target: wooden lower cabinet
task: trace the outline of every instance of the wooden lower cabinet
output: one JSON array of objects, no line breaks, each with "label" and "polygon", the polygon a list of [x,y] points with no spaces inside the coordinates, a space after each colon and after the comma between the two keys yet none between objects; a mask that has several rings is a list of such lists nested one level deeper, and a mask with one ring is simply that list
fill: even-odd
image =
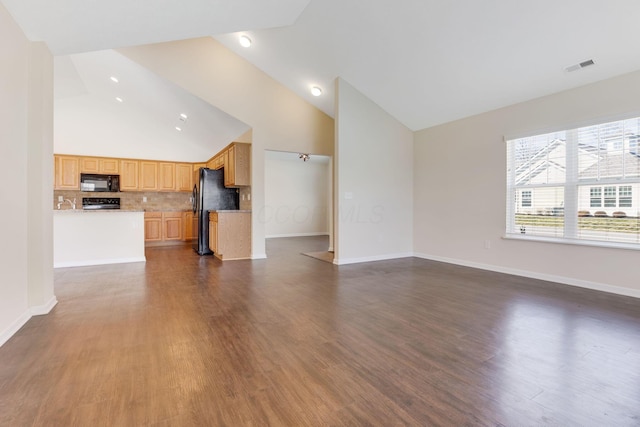
[{"label": "wooden lower cabinet", "polygon": [[163,234],[162,231],[162,212],[145,212],[144,217],[145,239],[145,244],[151,242],[161,242]]},{"label": "wooden lower cabinet", "polygon": [[162,217],[163,223],[163,241],[183,241],[183,212],[164,212]]},{"label": "wooden lower cabinet", "polygon": [[216,257],[222,260],[250,259],[251,255],[251,213],[247,211],[229,212],[230,211],[220,212],[212,211],[209,215],[209,246]]},{"label": "wooden lower cabinet", "polygon": [[183,222],[184,230],[183,239],[188,242],[192,241],[197,239],[198,235],[198,221],[197,217],[193,212],[189,211],[183,213]]},{"label": "wooden lower cabinet", "polygon": [[178,244],[184,244],[184,212],[180,211],[173,211],[169,212],[145,212],[145,216],[144,220],[145,226],[145,245],[150,246],[156,246]]}]

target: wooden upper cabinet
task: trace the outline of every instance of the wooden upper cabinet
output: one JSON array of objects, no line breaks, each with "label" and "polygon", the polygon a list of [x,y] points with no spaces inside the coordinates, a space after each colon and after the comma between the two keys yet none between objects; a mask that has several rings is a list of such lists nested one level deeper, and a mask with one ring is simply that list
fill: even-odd
[{"label": "wooden upper cabinet", "polygon": [[80,159],[80,173],[92,173],[99,174],[99,158],[95,157],[84,157]]},{"label": "wooden upper cabinet", "polygon": [[100,169],[100,173],[107,174],[115,175],[120,174],[119,163],[120,163],[118,159],[109,158],[101,159]]},{"label": "wooden upper cabinet", "polygon": [[134,191],[138,190],[139,170],[139,161],[135,160],[120,160],[120,191]]},{"label": "wooden upper cabinet", "polygon": [[85,173],[106,174],[115,175],[120,173],[119,159],[110,158],[90,157],[81,157],[80,160],[80,172]]},{"label": "wooden upper cabinet", "polygon": [[139,179],[138,186],[139,190],[144,191],[158,191],[158,162],[152,161],[147,161],[143,160],[139,162]]},{"label": "wooden upper cabinet", "polygon": [[185,191],[189,192],[192,191],[193,185],[193,169],[192,164],[186,163],[179,163],[175,165],[176,185],[176,191]]},{"label": "wooden upper cabinet", "polygon": [[161,191],[176,191],[176,164],[168,162],[158,162],[158,185],[157,189]]},{"label": "wooden upper cabinet", "polygon": [[61,190],[79,190],[79,180],[80,176],[79,162],[79,158],[74,156],[70,156],[54,155],[54,188]]},{"label": "wooden upper cabinet", "polygon": [[234,154],[230,152],[232,148],[227,148],[224,153],[224,183],[225,187],[229,187],[233,185],[233,180],[232,176],[233,170],[233,166],[230,161],[230,154],[232,155]]},{"label": "wooden upper cabinet", "polygon": [[250,173],[251,144],[243,143],[232,143],[225,152],[225,187],[238,187],[251,186]]}]

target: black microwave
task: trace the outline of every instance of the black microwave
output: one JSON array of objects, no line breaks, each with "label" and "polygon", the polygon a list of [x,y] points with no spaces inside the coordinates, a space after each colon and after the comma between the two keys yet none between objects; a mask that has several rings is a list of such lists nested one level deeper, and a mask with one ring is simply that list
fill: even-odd
[{"label": "black microwave", "polygon": [[120,175],[87,174],[83,174],[80,175],[80,190],[88,192],[120,192],[120,187],[119,185]]}]

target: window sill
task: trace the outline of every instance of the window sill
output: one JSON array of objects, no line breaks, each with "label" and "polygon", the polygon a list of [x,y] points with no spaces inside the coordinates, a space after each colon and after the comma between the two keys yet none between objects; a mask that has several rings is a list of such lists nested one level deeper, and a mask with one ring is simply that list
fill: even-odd
[{"label": "window sill", "polygon": [[559,238],[537,236],[517,234],[506,234],[501,238],[508,240],[517,240],[560,244],[584,246],[619,249],[640,251],[640,244],[629,243],[609,242],[586,240]]}]

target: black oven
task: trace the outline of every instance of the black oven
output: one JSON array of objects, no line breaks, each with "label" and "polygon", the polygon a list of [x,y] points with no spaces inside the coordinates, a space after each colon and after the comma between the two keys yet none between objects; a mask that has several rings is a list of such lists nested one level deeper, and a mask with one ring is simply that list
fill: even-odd
[{"label": "black oven", "polygon": [[115,198],[107,197],[109,198],[101,197],[83,197],[82,200],[82,205],[83,209],[88,210],[116,209],[120,209],[120,198]]}]

